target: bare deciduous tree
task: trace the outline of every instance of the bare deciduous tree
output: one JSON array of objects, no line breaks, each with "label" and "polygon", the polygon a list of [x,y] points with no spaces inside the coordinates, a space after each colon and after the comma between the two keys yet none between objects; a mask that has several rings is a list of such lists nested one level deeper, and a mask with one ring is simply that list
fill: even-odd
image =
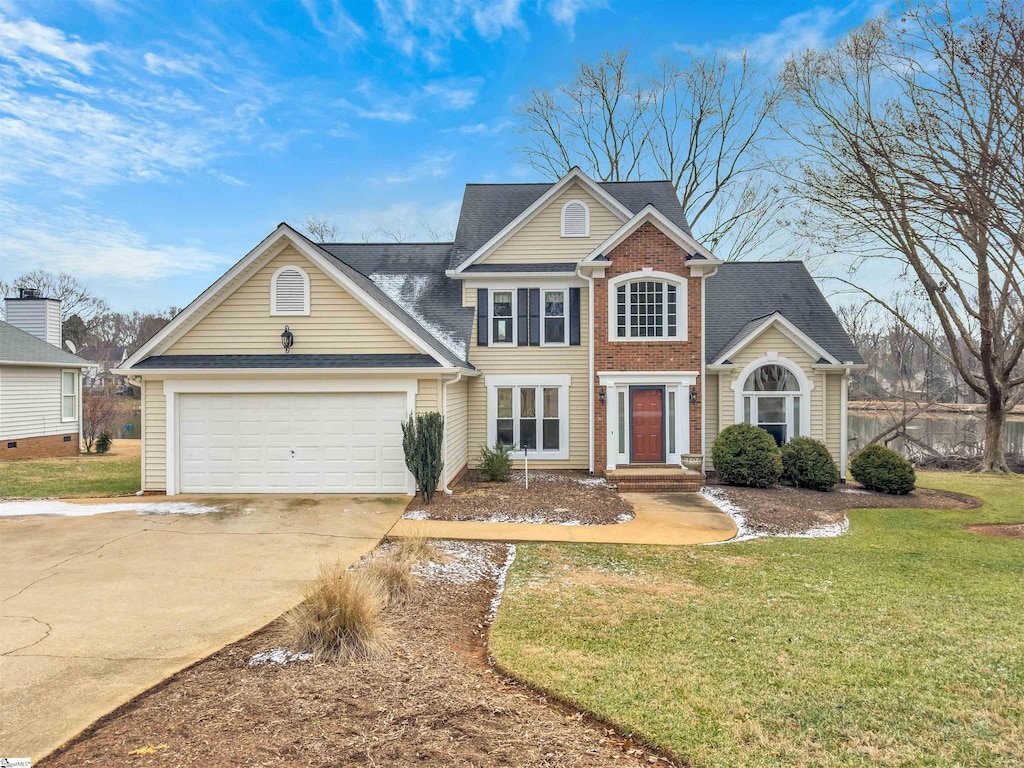
[{"label": "bare deciduous tree", "polygon": [[82,396],[82,438],[87,453],[91,452],[96,440],[103,431],[113,431],[116,422],[125,415],[126,407],[124,399],[109,392],[103,393],[87,393]]},{"label": "bare deciduous tree", "polygon": [[77,315],[87,328],[97,315],[109,310],[107,303],[96,296],[74,276],[63,272],[56,274],[37,269],[24,274],[14,280],[9,284],[0,283],[0,292],[7,296],[16,295],[17,288],[26,288],[38,290],[43,297],[56,299],[61,302],[61,323],[67,322],[72,316]]},{"label": "bare deciduous tree", "polygon": [[1024,397],[1024,166],[1024,7],[1006,0],[989,0],[980,12],[970,8],[959,18],[944,2],[909,5],[900,17],[869,22],[828,52],[808,52],[788,62],[783,79],[796,111],[788,130],[803,150],[797,189],[811,205],[819,230],[833,234],[835,251],[857,254],[853,269],[895,262],[903,281],[910,281],[921,303],[931,310],[947,343],[940,346],[881,288],[875,290],[844,280],[886,311],[957,370],[964,382],[986,402],[985,452],[979,470],[1007,472],[1005,427],[1007,411]]},{"label": "bare deciduous tree", "polygon": [[309,215],[305,221],[305,228],[311,239],[318,243],[332,242],[337,238],[337,228],[329,219],[315,215]]},{"label": "bare deciduous tree", "polygon": [[769,179],[765,147],[771,136],[771,115],[779,100],[779,90],[748,56],[689,56],[683,64],[665,58],[653,74],[633,75],[627,50],[615,54],[607,53],[596,63],[580,62],[573,82],[553,90],[535,89],[516,111],[526,143],[518,149],[524,162],[551,178],[559,178],[574,166],[603,181],[623,181],[646,178],[670,178],[691,225],[719,258],[733,259],[754,253],[770,252],[786,200],[783,188]]}]

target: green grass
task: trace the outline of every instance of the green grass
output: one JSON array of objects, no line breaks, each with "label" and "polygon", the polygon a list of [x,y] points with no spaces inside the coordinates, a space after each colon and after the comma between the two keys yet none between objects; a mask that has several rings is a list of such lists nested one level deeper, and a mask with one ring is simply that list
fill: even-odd
[{"label": "green grass", "polygon": [[676,548],[564,545],[521,545],[490,640],[491,653],[503,668],[700,766],[1020,766],[1024,750],[1024,541],[976,535],[961,529],[968,522],[1024,522],[1024,477],[994,478],[959,474],[921,473],[920,484],[977,495],[986,501],[983,509],[970,511],[862,510],[850,512],[851,532],[835,539],[771,539],[708,547]]},{"label": "green grass", "polygon": [[82,455],[75,457],[10,461],[0,463],[0,498],[51,498],[125,495],[138,491],[141,486],[141,468],[138,456],[123,459]]}]

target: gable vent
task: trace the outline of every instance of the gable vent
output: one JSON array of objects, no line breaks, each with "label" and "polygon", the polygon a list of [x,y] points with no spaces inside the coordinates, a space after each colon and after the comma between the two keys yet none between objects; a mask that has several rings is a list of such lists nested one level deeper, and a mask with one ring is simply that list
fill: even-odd
[{"label": "gable vent", "polygon": [[586,204],[578,200],[571,200],[562,207],[562,237],[589,237],[589,209]]},{"label": "gable vent", "polygon": [[276,271],[272,279],[271,292],[271,315],[309,315],[309,281],[307,273],[299,267],[293,266],[285,266]]}]

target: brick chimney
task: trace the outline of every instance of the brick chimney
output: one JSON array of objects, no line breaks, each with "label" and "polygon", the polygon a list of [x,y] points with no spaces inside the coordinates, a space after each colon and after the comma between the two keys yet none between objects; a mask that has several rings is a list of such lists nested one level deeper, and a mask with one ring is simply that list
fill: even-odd
[{"label": "brick chimney", "polygon": [[33,335],[59,348],[62,346],[62,333],[60,313],[60,304],[58,300],[43,297],[37,289],[19,288],[17,297],[5,297],[6,322]]}]

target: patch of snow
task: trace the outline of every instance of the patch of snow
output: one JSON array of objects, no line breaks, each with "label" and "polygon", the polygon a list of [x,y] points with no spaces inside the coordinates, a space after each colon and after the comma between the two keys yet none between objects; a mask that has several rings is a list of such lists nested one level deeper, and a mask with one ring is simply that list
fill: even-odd
[{"label": "patch of snow", "polygon": [[849,528],[849,518],[844,514],[842,521],[834,523],[825,523],[802,532],[788,533],[776,533],[772,534],[752,530],[748,527],[743,513],[747,511],[730,501],[724,492],[717,488],[703,487],[700,493],[703,497],[730,516],[736,524],[738,531],[736,537],[727,541],[710,543],[715,544],[733,543],[760,538],[825,538],[838,536],[847,532]]},{"label": "patch of snow", "polygon": [[577,480],[578,483],[585,486],[598,487],[610,487],[605,477],[589,477],[587,478],[581,478]]},{"label": "patch of snow", "polygon": [[839,488],[840,492],[844,493],[860,495],[869,495],[869,492],[866,490],[858,488]]},{"label": "patch of snow", "polygon": [[417,520],[430,520],[431,518],[430,514],[425,510],[408,510],[403,514],[402,519]]},{"label": "patch of snow", "polygon": [[312,653],[305,652],[299,653],[293,653],[286,648],[278,647],[254,655],[249,659],[248,666],[259,666],[267,664],[284,665],[294,662],[312,660],[313,656]]},{"label": "patch of snow", "polygon": [[482,542],[448,541],[432,542],[432,545],[448,562],[432,561],[428,563],[418,563],[413,569],[414,575],[421,576],[429,580],[458,584],[469,584],[489,578],[499,577],[500,568],[492,563],[489,557],[491,544]]},{"label": "patch of snow", "polygon": [[205,514],[219,511],[219,507],[202,505],[186,502],[141,503],[129,502],[94,504],[85,503],[80,504],[54,500],[0,502],[0,517],[12,517],[44,515],[77,517],[124,511],[135,511],[139,514],[175,514],[192,515]]},{"label": "patch of snow", "polygon": [[467,357],[467,341],[452,335],[449,331],[438,326],[428,320],[418,312],[420,300],[429,287],[433,276],[428,274],[388,273],[375,273],[371,275],[372,281],[386,294],[400,306],[429,333],[463,361]]},{"label": "patch of snow", "polygon": [[491,601],[487,619],[488,623],[492,623],[495,618],[500,606],[504,591],[508,572],[515,559],[517,550],[515,544],[509,544],[506,560],[498,574],[495,594]]},{"label": "patch of snow", "polygon": [[627,513],[621,513],[616,519],[616,523],[624,523],[629,522],[633,520],[635,516],[633,513],[625,512]]}]

